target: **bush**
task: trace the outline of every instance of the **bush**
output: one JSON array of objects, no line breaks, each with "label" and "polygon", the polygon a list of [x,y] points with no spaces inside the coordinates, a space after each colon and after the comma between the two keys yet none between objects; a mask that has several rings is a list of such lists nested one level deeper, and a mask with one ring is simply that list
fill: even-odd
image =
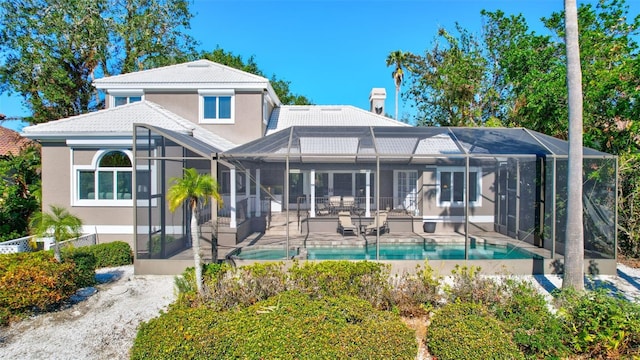
[{"label": "bush", "polygon": [[374,307],[382,309],[390,308],[388,281],[390,270],[389,265],[367,261],[350,262],[346,261],[324,261],[320,262],[307,262],[302,265],[296,262],[289,270],[290,289],[297,290],[317,297],[347,295],[354,296],[369,301]]},{"label": "bush", "polygon": [[133,263],[133,253],[129,244],[122,241],[114,241],[116,242],[103,243],[87,247],[92,252],[96,259],[96,268],[111,267],[129,265]]},{"label": "bush", "polygon": [[559,312],[562,318],[566,330],[570,336],[568,343],[575,352],[593,357],[617,358],[621,356],[634,355],[639,355],[640,349],[640,304],[632,303],[623,298],[613,296],[603,289],[581,294],[574,291],[564,290],[559,294],[558,299],[560,306]]},{"label": "bush", "polygon": [[95,285],[96,281],[95,276],[96,262],[97,264],[96,258],[87,246],[80,248],[70,248],[64,249],[61,253],[63,262],[71,262],[75,264],[76,280],[76,284],[77,288],[81,288]]},{"label": "bush", "polygon": [[444,290],[447,296],[449,302],[453,302],[457,301],[490,304],[500,300],[502,293],[495,281],[489,278],[484,278],[480,276],[481,268],[473,266],[469,267],[465,266],[456,265],[452,273],[452,285],[445,285]]},{"label": "bush", "polygon": [[47,252],[37,252],[39,253],[16,254],[16,256],[6,255],[0,257],[0,304],[0,308],[6,309],[2,313],[20,314],[28,313],[34,310],[45,310],[74,294],[77,288],[76,283],[77,274],[74,263],[68,262],[59,263],[54,259],[53,255]]},{"label": "bush", "polygon": [[399,311],[400,315],[408,317],[425,315],[441,301],[439,278],[435,276],[432,268],[426,263],[423,270],[419,265],[414,273],[405,272],[390,279],[391,284],[390,289],[390,296],[393,307]]},{"label": "bush", "polygon": [[558,317],[551,313],[546,300],[531,284],[511,279],[507,279],[504,284],[502,292],[504,296],[503,301],[495,303],[491,308],[496,318],[504,323],[512,333],[513,339],[525,356],[532,359],[539,359],[564,358],[568,353],[568,348],[564,345],[566,338],[566,334]]},{"label": "bush", "polygon": [[458,302],[447,304],[436,312],[427,331],[427,344],[431,353],[439,359],[448,359],[452,360],[461,359],[524,359],[523,355],[513,341],[511,335],[504,328],[502,323],[492,316],[484,305],[471,303],[462,303]]},{"label": "bush", "polygon": [[206,281],[208,298],[219,309],[229,309],[238,305],[247,306],[276,295],[286,290],[286,281],[287,273],[285,272],[283,263],[257,263],[249,266],[245,266],[229,271],[221,271],[221,268],[214,272],[214,277],[208,276]]},{"label": "bush", "polygon": [[300,292],[288,291],[240,310],[217,312],[202,307],[177,309],[141,325],[131,352],[131,359],[209,358],[214,359],[232,358],[255,359],[340,358],[347,359],[415,359],[417,347],[414,333],[404,325],[398,317],[390,312],[375,310],[368,302],[352,297],[345,296],[314,299]]}]

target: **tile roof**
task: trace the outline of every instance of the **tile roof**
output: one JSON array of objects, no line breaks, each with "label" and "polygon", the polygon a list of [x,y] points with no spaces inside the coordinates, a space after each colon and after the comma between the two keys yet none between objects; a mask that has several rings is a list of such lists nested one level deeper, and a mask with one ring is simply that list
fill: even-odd
[{"label": "tile roof", "polygon": [[38,143],[34,141],[27,138],[23,137],[17,132],[13,130],[0,126],[0,156],[5,156],[10,154],[17,155],[26,147],[32,145],[38,145]]},{"label": "tile roof", "polygon": [[102,78],[94,81],[95,86],[99,89],[130,89],[171,88],[196,88],[200,89],[213,88],[261,88],[265,89],[269,86],[269,80],[265,78],[204,59],[185,63]]},{"label": "tile roof", "polygon": [[266,131],[267,135],[292,126],[327,126],[331,127],[342,126],[410,126],[410,125],[349,105],[285,105],[275,109],[272,113]]},{"label": "tile roof", "polygon": [[23,135],[32,138],[58,136],[62,138],[70,136],[93,136],[97,135],[110,136],[131,136],[134,123],[140,123],[147,124],[184,134],[188,134],[211,145],[224,151],[237,145],[177,115],[154,103],[147,101],[140,101],[99,111],[50,122],[27,127],[23,129]]}]

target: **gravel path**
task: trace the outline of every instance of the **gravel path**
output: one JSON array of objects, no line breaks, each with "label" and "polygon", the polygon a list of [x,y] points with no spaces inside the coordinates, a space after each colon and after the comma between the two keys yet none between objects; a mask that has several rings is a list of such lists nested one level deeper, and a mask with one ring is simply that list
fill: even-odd
[{"label": "gravel path", "polygon": [[[128,359],[129,350],[133,343],[139,324],[156,316],[171,303],[175,300],[173,276],[133,275],[133,265],[99,270],[98,278],[106,282],[97,286],[97,291],[88,291],[85,295],[87,299],[79,299],[76,304],[60,311],[32,317],[4,329],[0,329],[0,359]],[[618,276],[596,276],[591,283],[596,286],[603,286],[634,301],[640,301],[640,269],[618,264]],[[562,278],[555,275],[537,275],[524,277],[539,287],[541,292],[547,293],[561,286]]]}]

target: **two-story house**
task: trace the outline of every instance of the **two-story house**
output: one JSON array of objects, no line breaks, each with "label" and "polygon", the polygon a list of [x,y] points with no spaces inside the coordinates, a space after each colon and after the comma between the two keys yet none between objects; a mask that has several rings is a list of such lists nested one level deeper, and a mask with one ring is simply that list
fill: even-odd
[{"label": "two-story house", "polygon": [[[95,80],[95,86],[106,94],[105,110],[24,128],[24,135],[42,142],[43,209],[52,204],[63,205],[83,219],[85,232],[97,232],[100,241],[125,240],[131,243],[136,253],[136,271],[174,273],[191,264],[188,256],[180,255],[190,249],[187,208],[171,213],[164,200],[172,178],[182,176],[182,169],[192,167],[217,177],[224,202],[216,212],[205,206],[201,220],[223,248],[232,249],[256,233],[264,234],[276,214],[287,214],[283,234],[286,258],[291,256],[289,238],[299,235],[336,233],[337,214],[346,212],[362,221],[379,221],[380,213],[393,214],[391,228],[396,234],[445,234],[462,236],[465,245],[462,259],[468,259],[471,242],[494,240],[531,248],[536,256],[551,261],[562,254],[562,224],[565,168],[567,153],[566,142],[524,129],[454,128],[415,128],[381,115],[384,111],[384,89],[373,89],[370,95],[370,112],[347,105],[289,106],[281,103],[267,79],[206,60],[197,61]],[[615,195],[615,177],[603,176],[588,187],[597,197],[590,204],[588,250],[599,258],[613,258],[615,250],[615,212],[605,212]],[[585,148],[585,157],[593,169],[615,169],[615,157]],[[380,231],[368,238],[380,245]],[[424,236],[410,235],[408,239],[425,242]],[[360,226],[355,233],[357,239],[367,227]]]}]

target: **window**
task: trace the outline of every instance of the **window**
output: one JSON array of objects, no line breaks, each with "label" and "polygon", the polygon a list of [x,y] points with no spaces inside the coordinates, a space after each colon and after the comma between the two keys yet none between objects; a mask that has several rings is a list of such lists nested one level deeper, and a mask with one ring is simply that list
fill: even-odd
[{"label": "window", "polygon": [[[87,166],[82,165],[74,166],[76,194],[74,204],[81,206],[125,206],[132,205],[133,192],[132,179],[133,181],[131,154],[129,150],[101,150],[95,155],[92,164]],[[138,183],[143,184],[150,183],[150,172],[147,170],[137,169]],[[145,190],[141,190],[139,186],[137,195],[139,199],[149,198],[149,190],[148,185]]]},{"label": "window", "polygon": [[[441,206],[464,206],[465,197],[464,178],[465,172],[463,168],[453,168],[438,170],[438,204]],[[469,171],[469,202],[471,206],[480,206],[480,192],[481,186],[480,181],[481,177],[478,169],[472,168]]]},{"label": "window", "polygon": [[132,200],[132,166],[130,158],[123,151],[112,151],[103,155],[99,161],[97,170],[79,170],[78,175],[78,198],[81,200]]},{"label": "window", "polygon": [[234,121],[234,95],[233,91],[219,91],[210,90],[206,91],[200,91],[200,123],[217,124],[232,124]]},{"label": "window", "polygon": [[143,97],[143,90],[114,90],[109,92],[109,94],[111,97],[111,101],[112,107],[115,107],[132,103],[142,101]]}]

